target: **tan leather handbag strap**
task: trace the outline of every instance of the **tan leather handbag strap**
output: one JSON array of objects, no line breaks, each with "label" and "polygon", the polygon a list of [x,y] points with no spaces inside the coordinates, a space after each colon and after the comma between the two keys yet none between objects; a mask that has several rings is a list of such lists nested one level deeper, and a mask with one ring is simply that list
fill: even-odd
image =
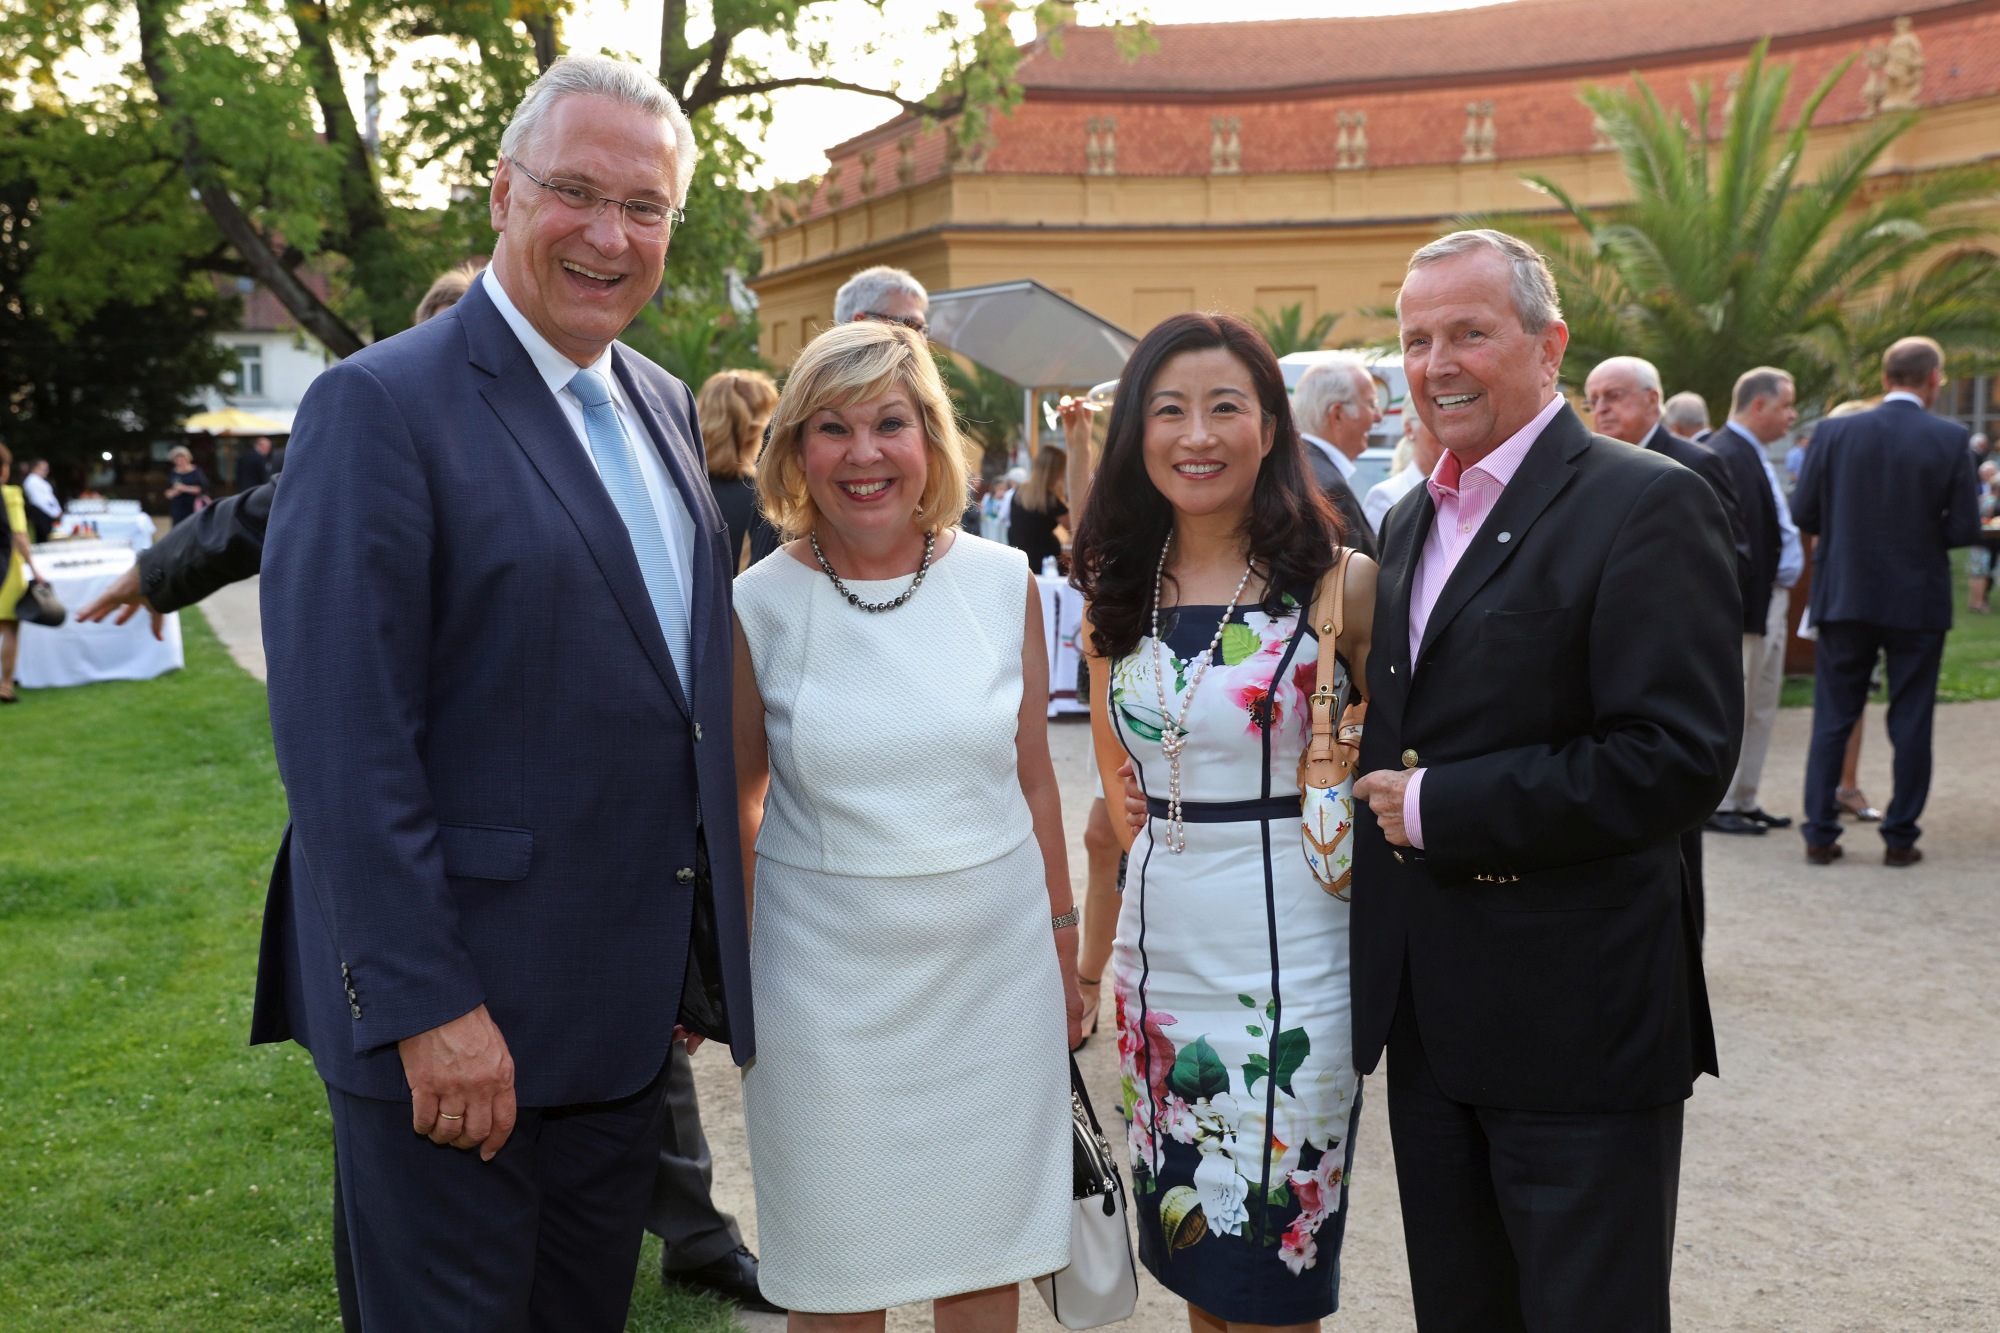
[{"label": "tan leather handbag strap", "polygon": [[1301,765],[1302,777],[1316,786],[1331,786],[1332,765],[1336,764],[1335,696],[1334,683],[1337,673],[1337,644],[1344,627],[1345,579],[1352,549],[1341,548],[1334,567],[1323,576],[1309,612],[1318,640],[1315,689],[1309,699],[1310,739]]}]

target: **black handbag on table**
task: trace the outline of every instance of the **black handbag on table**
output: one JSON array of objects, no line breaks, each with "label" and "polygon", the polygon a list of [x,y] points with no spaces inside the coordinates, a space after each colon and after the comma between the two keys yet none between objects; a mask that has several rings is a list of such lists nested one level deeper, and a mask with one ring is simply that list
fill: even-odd
[{"label": "black handbag on table", "polygon": [[59,627],[66,622],[67,610],[48,582],[37,579],[29,582],[15,609],[15,615],[20,621],[52,628]]}]

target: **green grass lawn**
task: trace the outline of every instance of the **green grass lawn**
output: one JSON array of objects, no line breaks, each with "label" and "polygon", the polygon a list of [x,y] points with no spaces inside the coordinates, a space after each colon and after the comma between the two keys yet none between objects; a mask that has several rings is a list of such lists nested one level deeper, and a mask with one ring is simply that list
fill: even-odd
[{"label": "green grass lawn", "polygon": [[[337,1327],[330,1247],[330,1125],[322,1089],[299,1048],[246,1046],[259,928],[269,866],[285,817],[261,685],[232,664],[198,613],[182,617],[188,669],[156,680],[32,692],[0,714],[0,788],[8,795],[0,848],[0,1330],[263,1330]],[[651,1241],[637,1278],[633,1330],[726,1333],[726,1306],[658,1290],[658,1243]]]},{"label": "green grass lawn", "polygon": [[[1955,615],[1954,626],[1946,639],[1937,698],[1943,703],[2000,698],[2000,612],[1979,616],[1966,610],[1965,567],[1966,550],[1952,552]],[[1794,677],[1785,681],[1780,703],[1786,707],[1810,707],[1812,700],[1812,680],[1808,677]],[[1886,699],[1886,693],[1878,692],[1874,697],[1878,700]]]}]

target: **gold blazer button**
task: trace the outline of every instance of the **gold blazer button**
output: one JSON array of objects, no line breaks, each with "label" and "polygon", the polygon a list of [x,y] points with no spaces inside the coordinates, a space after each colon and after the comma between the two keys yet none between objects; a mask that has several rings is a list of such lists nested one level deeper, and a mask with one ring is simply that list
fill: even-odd
[{"label": "gold blazer button", "polygon": [[1407,769],[1415,769],[1420,765],[1420,759],[1418,753],[1413,749],[1405,749],[1401,755],[1402,764]]}]

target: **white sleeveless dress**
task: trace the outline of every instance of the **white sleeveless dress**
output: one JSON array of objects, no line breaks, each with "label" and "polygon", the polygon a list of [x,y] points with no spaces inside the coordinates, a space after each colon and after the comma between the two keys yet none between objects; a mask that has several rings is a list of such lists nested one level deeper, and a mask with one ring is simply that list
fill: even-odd
[{"label": "white sleeveless dress", "polygon": [[[1170,853],[1157,810],[1132,848],[1112,959],[1122,1079],[1142,1262],[1166,1287],[1222,1320],[1279,1325],[1313,1322],[1337,1309],[1339,1264],[1360,1091],[1352,1060],[1347,903],[1323,891],[1307,866],[1301,844],[1297,762],[1310,732],[1306,703],[1316,675],[1318,641],[1290,596],[1278,617],[1253,607],[1236,611],[1189,706],[1181,778],[1187,814],[1184,853]],[[1164,797],[1169,783],[1152,638],[1113,665],[1110,695],[1117,733],[1149,798]],[[1186,606],[1163,616],[1166,711],[1178,718],[1200,656],[1214,638],[1222,606]]]},{"label": "white sleeveless dress", "polygon": [[[1043,866],[1015,762],[1028,570],[1021,553],[960,532],[907,604],[874,614],[847,604],[824,575],[781,550],[737,577],[734,598],[766,711],[771,781],[757,852],[751,958],[758,1050],[742,1084],[760,1236],[760,1287],[772,1302],[808,1313],[859,1312],[1015,1283],[1067,1266],[1072,1182],[1066,1021]],[[850,582],[863,601],[888,600],[909,585],[905,580]]]}]

